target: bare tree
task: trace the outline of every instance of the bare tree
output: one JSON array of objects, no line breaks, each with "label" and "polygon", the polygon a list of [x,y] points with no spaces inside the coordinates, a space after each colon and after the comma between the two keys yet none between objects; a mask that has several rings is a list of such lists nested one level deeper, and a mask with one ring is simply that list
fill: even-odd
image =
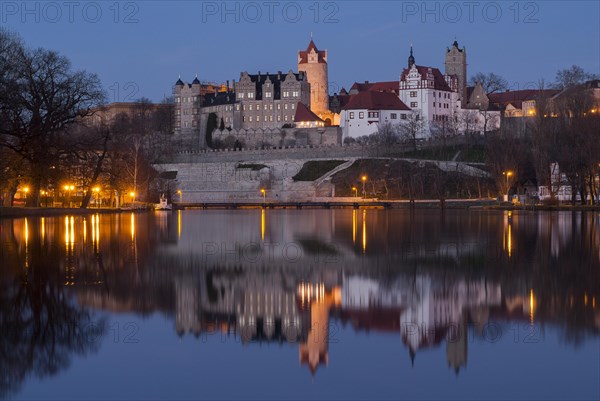
[{"label": "bare tree", "polygon": [[[0,97],[0,145],[10,149],[25,159],[29,167],[30,184],[32,196],[27,199],[30,206],[38,206],[41,183],[47,178],[49,167],[58,163],[69,152],[68,128],[81,118],[90,114],[92,107],[104,101],[104,93],[97,75],[81,71],[72,71],[69,60],[55,52],[39,48],[33,50],[22,48],[12,51],[14,58],[9,60],[5,57],[0,57],[0,70],[3,74],[0,92],[5,94]],[[18,42],[4,31],[0,31],[0,47],[20,46]]]},{"label": "bare tree", "polygon": [[400,124],[399,129],[400,138],[405,141],[412,143],[413,150],[417,150],[417,138],[423,133],[425,126],[425,122],[420,111],[413,111],[407,115],[407,119]]},{"label": "bare tree", "polygon": [[557,71],[555,82],[553,86],[557,89],[564,89],[571,88],[584,83],[589,80],[600,79],[599,75],[586,72],[583,68],[577,65],[574,65],[569,68]]},{"label": "bare tree", "polygon": [[478,83],[480,83],[485,93],[488,94],[497,92],[501,92],[508,89],[509,85],[507,80],[501,76],[493,73],[485,73],[479,72],[472,76],[469,81],[469,86],[474,86]]}]

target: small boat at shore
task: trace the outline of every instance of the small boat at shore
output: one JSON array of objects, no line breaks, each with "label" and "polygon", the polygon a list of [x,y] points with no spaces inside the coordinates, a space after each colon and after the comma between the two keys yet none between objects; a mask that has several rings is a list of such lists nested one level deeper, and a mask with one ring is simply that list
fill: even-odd
[{"label": "small boat at shore", "polygon": [[161,195],[159,203],[154,205],[156,206],[153,208],[158,211],[168,211],[172,210],[172,205],[169,205],[167,199],[164,195]]}]

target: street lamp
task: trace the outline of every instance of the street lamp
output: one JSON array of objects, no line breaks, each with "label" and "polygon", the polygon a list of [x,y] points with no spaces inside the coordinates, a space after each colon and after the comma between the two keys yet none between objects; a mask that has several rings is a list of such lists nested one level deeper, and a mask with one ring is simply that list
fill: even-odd
[{"label": "street lamp", "polygon": [[181,190],[177,190],[176,193],[178,194],[179,198],[179,202],[182,203],[183,203],[183,194]]},{"label": "street lamp", "polygon": [[366,185],[367,176],[365,175],[364,174],[361,178],[362,182],[363,198],[366,198],[365,183]]},{"label": "street lamp", "polygon": [[28,193],[29,191],[29,187],[25,187],[24,186],[23,191],[25,194],[25,200],[27,200]]},{"label": "street lamp", "polygon": [[506,184],[507,188],[506,195],[506,199],[508,202],[509,188],[510,190],[509,183],[509,179],[513,174],[513,172],[511,171],[506,171],[502,174],[506,176]]},{"label": "street lamp", "polygon": [[357,196],[357,188],[354,186],[352,186],[352,191],[354,191],[354,194],[356,198]]},{"label": "street lamp", "polygon": [[96,199],[97,207],[100,208],[100,195],[99,197],[100,188],[98,187],[94,187],[92,191],[96,193]]},{"label": "street lamp", "polygon": [[260,191],[263,196],[263,202],[266,203],[266,189],[262,188],[261,187]]},{"label": "street lamp", "polygon": [[71,206],[71,191],[75,190],[73,185],[65,185],[64,188],[68,193],[68,199],[69,209]]},{"label": "street lamp", "polygon": [[135,201],[135,199],[136,193],[133,191],[131,191],[129,194],[129,195],[132,199],[132,203],[136,202]]}]

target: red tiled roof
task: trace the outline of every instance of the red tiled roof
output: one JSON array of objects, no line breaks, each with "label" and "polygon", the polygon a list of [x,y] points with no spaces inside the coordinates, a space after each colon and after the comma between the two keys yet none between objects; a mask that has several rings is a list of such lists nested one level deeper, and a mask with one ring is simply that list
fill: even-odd
[{"label": "red tiled roof", "polygon": [[370,91],[382,92],[399,93],[399,81],[383,81],[381,82],[366,82],[362,83],[356,82],[352,85],[351,90],[356,90],[357,92]]},{"label": "red tiled roof", "polygon": [[529,89],[523,90],[508,91],[488,94],[489,102],[493,104],[505,106],[511,104],[515,107],[521,109],[523,101],[532,100],[541,95],[549,96],[553,96],[559,92],[558,90],[550,90]]},{"label": "red tiled roof", "polygon": [[375,82],[369,89],[370,91],[383,92],[395,93],[398,94],[399,92],[399,81],[384,81],[382,82]]},{"label": "red tiled roof", "polygon": [[361,92],[369,90],[374,84],[372,83],[367,82],[361,83],[355,82],[352,86],[350,90],[355,90],[359,92]]},{"label": "red tiled roof", "polygon": [[296,111],[294,119],[294,122],[306,122],[311,121],[322,122],[324,121],[315,114],[305,105],[301,102],[297,102]]},{"label": "red tiled roof", "polygon": [[[422,66],[416,65],[416,68],[423,78],[427,76],[427,74],[430,67],[434,78],[434,89],[439,90],[448,91],[452,91],[439,69],[431,67]],[[406,81],[406,77],[409,73],[409,69],[405,68],[402,73],[401,77],[401,81]]]},{"label": "red tiled roof", "polygon": [[405,110],[410,111],[411,109],[404,104],[399,98],[398,96],[392,93],[386,92],[365,91],[351,96],[349,102],[342,108],[345,110],[359,109],[376,110]]},{"label": "red tiled roof", "polygon": [[326,63],[325,56],[326,58],[326,51],[319,51],[316,46],[313,40],[311,38],[311,40],[306,50],[307,51],[299,51],[299,64],[306,63],[308,62],[308,55],[313,49],[318,55],[318,62],[322,63]]}]

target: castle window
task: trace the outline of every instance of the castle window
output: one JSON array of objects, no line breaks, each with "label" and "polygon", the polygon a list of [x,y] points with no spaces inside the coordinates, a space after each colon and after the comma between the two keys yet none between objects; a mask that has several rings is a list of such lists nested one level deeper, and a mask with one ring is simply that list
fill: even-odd
[{"label": "castle window", "polygon": [[295,104],[291,104],[291,109],[294,110],[295,108]]},{"label": "castle window", "polygon": [[401,119],[404,120],[408,119],[407,118],[407,115],[404,113],[401,114]]},{"label": "castle window", "polygon": [[244,122],[246,122],[246,118],[244,115],[242,118],[243,123]]},{"label": "castle window", "polygon": [[270,104],[269,106],[269,110],[273,110],[273,104]]},{"label": "castle window", "polygon": [[251,103],[249,106],[249,110],[253,110],[253,106]]},{"label": "castle window", "polygon": [[248,98],[250,99],[254,98],[254,93],[252,92],[248,92]]},{"label": "castle window", "polygon": [[287,103],[284,105],[284,109],[287,110],[288,108],[288,104]]},{"label": "castle window", "polygon": [[271,116],[273,115],[269,116],[269,121],[272,122],[273,120],[273,116]]},{"label": "castle window", "polygon": [[277,110],[281,110],[281,104],[277,104]]},{"label": "castle window", "polygon": [[299,96],[299,92],[298,91],[294,91],[293,94],[294,97],[298,97]]},{"label": "castle window", "polygon": [[272,93],[270,92],[265,92],[265,98],[270,98],[272,97]]},{"label": "castle window", "polygon": [[354,119],[354,112],[350,112],[349,114],[349,118],[352,119]]},{"label": "castle window", "polygon": [[289,97],[289,92],[288,91],[284,91],[283,93],[283,97]]},{"label": "castle window", "polygon": [[189,123],[187,122],[184,123],[185,128],[187,128]]},{"label": "castle window", "polygon": [[436,97],[436,93],[434,91],[433,93],[433,97],[435,98]]},{"label": "castle window", "polygon": [[410,105],[411,108],[415,108],[418,107],[418,103],[416,102],[411,102]]},{"label": "castle window", "polygon": [[244,93],[243,92],[239,92],[241,93],[238,93],[238,97],[241,99],[245,98],[244,97]]},{"label": "castle window", "polygon": [[253,122],[253,117],[251,116],[249,116],[249,122]]},{"label": "castle window", "polygon": [[417,97],[417,91],[411,91],[410,93],[410,97]]},{"label": "castle window", "polygon": [[391,113],[390,118],[393,119],[397,119],[397,114],[395,113]]},{"label": "castle window", "polygon": [[288,117],[289,116],[285,115],[284,120],[287,121],[288,121]]},{"label": "castle window", "polygon": [[260,122],[260,116],[257,116],[256,119],[257,122]]},{"label": "castle window", "polygon": [[359,119],[363,119],[364,117],[364,112],[359,112]]},{"label": "castle window", "polygon": [[281,121],[281,117],[279,114],[277,117],[277,121],[280,122]]},{"label": "castle window", "polygon": [[236,111],[239,111],[240,109],[240,105],[238,105],[240,104],[236,105]]}]

